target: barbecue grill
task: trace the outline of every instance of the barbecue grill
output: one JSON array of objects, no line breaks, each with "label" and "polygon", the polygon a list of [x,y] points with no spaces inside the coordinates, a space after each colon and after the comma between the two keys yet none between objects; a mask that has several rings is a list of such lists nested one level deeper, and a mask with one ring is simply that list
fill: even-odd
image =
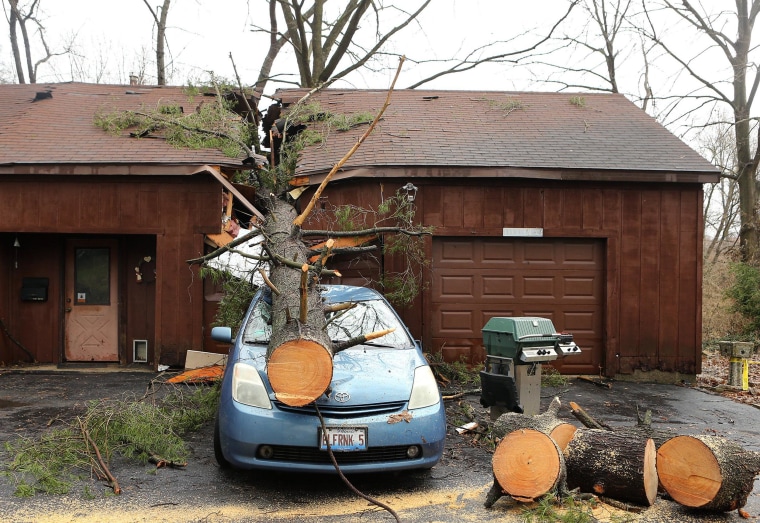
[{"label": "barbecue grill", "polygon": [[481,405],[491,408],[491,417],[495,419],[504,412],[518,412],[528,414],[537,414],[540,405],[541,365],[546,362],[581,353],[581,349],[574,343],[572,334],[557,332],[550,319],[538,317],[495,317],[490,319],[482,329],[483,342],[487,353],[484,370],[480,372],[481,384]]}]

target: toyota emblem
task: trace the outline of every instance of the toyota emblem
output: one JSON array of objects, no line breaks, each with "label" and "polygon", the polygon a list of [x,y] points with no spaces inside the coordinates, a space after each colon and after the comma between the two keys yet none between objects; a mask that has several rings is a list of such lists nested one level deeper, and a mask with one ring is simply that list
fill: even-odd
[{"label": "toyota emblem", "polygon": [[346,392],[338,392],[334,394],[334,399],[339,402],[344,403],[350,400],[350,395]]}]

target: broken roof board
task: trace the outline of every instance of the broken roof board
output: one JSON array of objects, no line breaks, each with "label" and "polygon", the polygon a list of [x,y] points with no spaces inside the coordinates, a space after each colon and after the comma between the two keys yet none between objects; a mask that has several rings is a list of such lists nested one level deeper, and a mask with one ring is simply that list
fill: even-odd
[{"label": "broken roof board", "polygon": [[[374,132],[344,166],[344,171],[354,170],[359,175],[368,175],[364,170],[372,166],[376,177],[380,167],[437,167],[455,170],[448,175],[470,175],[483,168],[499,171],[495,175],[567,179],[603,179],[611,181],[630,181],[638,179],[631,173],[642,173],[645,181],[682,181],[713,182],[718,180],[718,169],[646,113],[620,94],[411,90],[393,91],[390,105]],[[356,141],[367,126],[360,126],[346,132],[330,130],[324,143],[303,151],[297,170],[297,175],[316,175],[328,171]],[[311,96],[308,102],[318,102],[325,109],[338,114],[379,111],[388,95],[386,90],[325,89]],[[296,102],[308,91],[300,89],[281,89],[274,95],[286,105]],[[426,176],[424,169],[417,169],[417,175]]]}]

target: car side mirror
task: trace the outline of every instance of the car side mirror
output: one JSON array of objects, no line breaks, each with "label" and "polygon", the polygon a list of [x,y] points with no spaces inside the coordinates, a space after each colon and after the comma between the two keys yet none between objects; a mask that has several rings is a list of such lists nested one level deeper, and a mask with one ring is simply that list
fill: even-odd
[{"label": "car side mirror", "polygon": [[211,331],[211,336],[212,340],[224,343],[232,343],[232,331],[230,327],[213,327]]}]

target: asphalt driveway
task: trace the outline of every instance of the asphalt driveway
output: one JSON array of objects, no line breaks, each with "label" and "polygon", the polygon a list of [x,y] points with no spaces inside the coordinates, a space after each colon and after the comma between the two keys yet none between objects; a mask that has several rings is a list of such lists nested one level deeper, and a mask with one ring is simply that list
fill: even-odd
[{"label": "asphalt driveway", "polygon": [[[24,499],[15,498],[9,479],[0,476],[0,520],[10,522],[203,522],[394,521],[392,515],[354,494],[335,476],[302,476],[240,472],[227,473],[219,469],[213,456],[211,423],[187,438],[192,454],[186,469],[161,469],[118,461],[111,467],[124,492],[115,497],[105,485],[87,477],[66,496],[39,495]],[[492,482],[491,455],[485,446],[473,442],[471,435],[460,435],[450,426],[443,461],[427,473],[350,477],[356,488],[392,507],[403,522],[524,521],[520,508],[511,507],[505,498],[488,510],[482,505]],[[615,426],[635,424],[636,407],[652,410],[654,424],[686,434],[722,435],[751,450],[760,451],[760,409],[688,387],[668,385],[615,382],[609,390],[575,379],[567,386],[542,390],[542,407],[558,394],[564,405],[573,400],[597,418]],[[0,370],[0,441],[41,432],[58,418],[69,419],[91,399],[120,398],[126,393],[142,395],[156,374],[151,372],[78,372],[51,370]],[[634,522],[697,521],[745,521],[735,513],[707,515],[687,510],[672,502],[659,497],[655,505],[638,514],[622,513],[603,505],[595,515],[599,521],[622,520]],[[745,508],[752,516],[760,516],[760,487],[756,484]],[[459,409],[462,400],[483,414],[477,394],[446,402],[451,410]],[[564,406],[559,415],[578,424]]]}]

